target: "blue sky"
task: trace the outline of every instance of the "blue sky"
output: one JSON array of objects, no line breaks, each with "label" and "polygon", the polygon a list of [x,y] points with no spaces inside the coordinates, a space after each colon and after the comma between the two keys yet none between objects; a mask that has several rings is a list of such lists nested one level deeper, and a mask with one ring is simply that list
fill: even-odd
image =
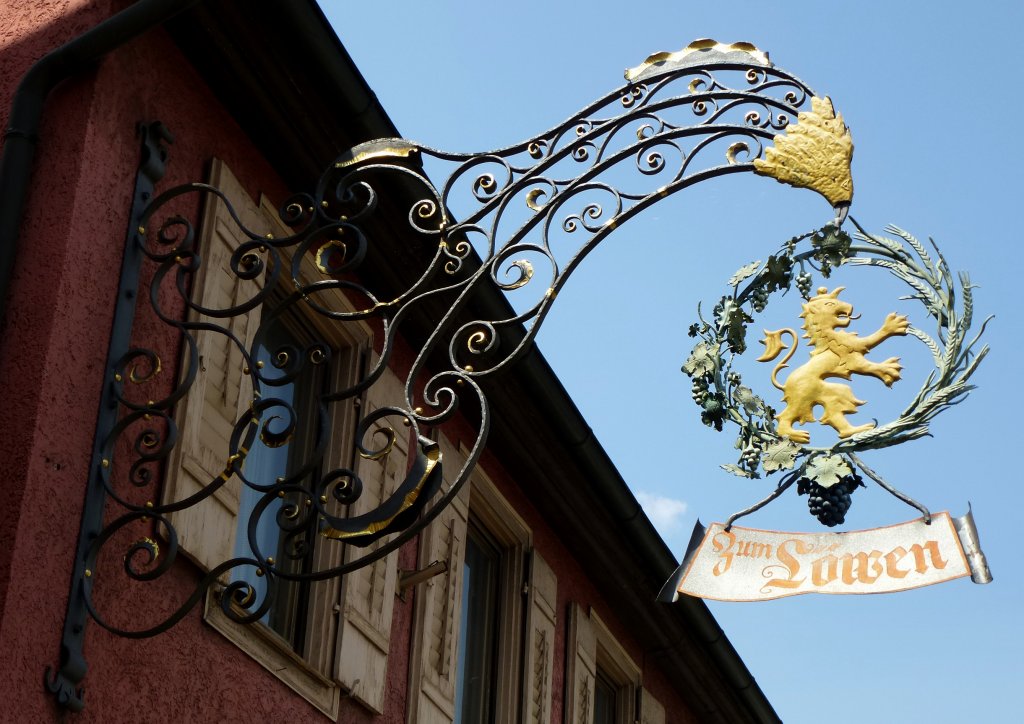
[{"label": "blue sky", "polygon": [[[1023,328],[1020,311],[1021,174],[1024,169],[1019,34],[1024,27],[1024,3],[862,2],[857,4],[736,2],[616,4],[397,2],[384,5],[323,1],[340,37],[403,135],[431,147],[475,153],[505,146],[548,129],[622,83],[622,72],[657,50],[678,50],[697,37],[751,41],[818,92],[830,96],[854,134],[854,216],[871,231],[893,223],[938,242],[954,270],[969,270],[976,289],[976,316],[997,315],[985,337],[993,350],[974,379],[980,389],[934,422],[933,437],[863,457],[890,481],[934,510],[962,514],[970,500],[996,582],[982,587],[963,580],[905,593],[877,596],[805,596],[758,604],[710,604],[714,613],[785,722],[905,722],[1006,721],[1018,718],[1013,693],[1022,677],[1024,586],[1019,540],[1022,480],[1018,415],[1024,404],[1019,377]],[[738,480],[718,468],[733,459],[732,437],[704,427],[690,398],[690,381],[678,370],[693,343],[685,334],[698,302],[718,300],[734,270],[775,250],[785,239],[828,221],[830,208],[817,195],[747,175],[704,183],[659,203],[616,231],[589,257],[561,294],[538,339],[543,351],[673,550],[681,554],[695,519],[718,521],[769,493],[771,482]],[[909,521],[916,513],[874,486],[856,492],[845,530]],[[802,497],[787,495],[745,522],[750,526],[787,530],[816,530]],[[891,394],[913,395],[925,376],[908,347],[904,386]],[[886,310],[862,300],[865,327]],[[872,403],[889,393],[879,385],[862,389]]]}]

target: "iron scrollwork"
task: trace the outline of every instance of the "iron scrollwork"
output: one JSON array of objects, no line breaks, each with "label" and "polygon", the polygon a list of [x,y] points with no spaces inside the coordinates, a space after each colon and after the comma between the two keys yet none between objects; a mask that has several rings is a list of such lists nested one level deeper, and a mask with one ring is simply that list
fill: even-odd
[{"label": "iron scrollwork", "polygon": [[[194,182],[152,196],[153,174],[139,173],[145,197],[133,212],[123,273],[132,289],[148,288],[139,320],[132,305],[117,313],[105,397],[76,568],[60,673],[47,684],[65,706],[81,709],[81,632],[87,616],[121,637],[147,637],[163,632],[183,618],[215,583],[228,581],[219,600],[225,614],[243,624],[266,615],[281,581],[309,581],[341,576],[399,549],[454,500],[482,453],[491,419],[481,380],[507,370],[527,350],[562,287],[591,250],[617,227],[667,196],[707,179],[751,171],[815,189],[815,180],[795,181],[763,167],[768,148],[807,113],[822,113],[844,133],[845,127],[800,79],[774,66],[753,46],[699,41],[680,54],[660,54],[627,74],[628,82],[559,125],[522,143],[483,154],[448,153],[395,138],[356,146],[325,171],[314,192],[287,199],[278,214],[290,233],[276,237],[248,229],[222,189]],[[174,516],[219,494],[233,475],[259,497],[246,524],[249,552],[209,568],[183,602],[161,604],[158,623],[132,630],[106,619],[95,584],[107,556],[120,551],[129,585],[156,585],[182,553]],[[216,334],[242,367],[251,402],[235,421],[220,472],[181,500],[160,500],[158,481],[182,434],[175,413],[204,363],[196,336]],[[397,489],[369,513],[349,518],[340,512],[362,495],[358,471],[329,460],[333,405],[355,403],[391,365],[399,329],[413,311],[437,299],[447,306],[405,375],[403,403],[359,413],[354,446],[363,460],[386,454],[400,433],[415,441],[414,464]],[[297,310],[324,325],[376,324],[380,354],[353,382],[318,394],[311,419],[305,422],[282,387],[329,364],[333,346],[323,338],[269,348],[269,366],[258,357],[276,320]],[[419,189],[405,216],[410,234],[432,250],[415,280],[398,295],[382,296],[356,275],[376,243],[365,232],[383,194],[398,187]],[[241,240],[219,272],[243,292],[231,305],[212,307],[194,301],[196,278],[205,264],[192,215],[203,200],[224,203]],[[314,529],[325,538],[363,547],[364,552],[322,569],[289,570],[260,548],[258,529],[269,520],[292,545],[290,556],[308,556],[310,543],[298,533]],[[477,411],[475,437],[460,469],[441,479],[442,460],[433,433],[469,404]],[[254,445],[284,448],[300,437],[310,442],[300,462],[274,480],[248,479],[245,463]],[[518,311],[499,318],[481,317],[474,302],[482,292],[504,294]],[[824,191],[841,222],[853,191]],[[250,339],[238,331],[236,321],[262,309],[260,325]],[[261,592],[231,571],[252,568],[267,582]],[[342,293],[354,307],[344,310],[326,300]]]}]

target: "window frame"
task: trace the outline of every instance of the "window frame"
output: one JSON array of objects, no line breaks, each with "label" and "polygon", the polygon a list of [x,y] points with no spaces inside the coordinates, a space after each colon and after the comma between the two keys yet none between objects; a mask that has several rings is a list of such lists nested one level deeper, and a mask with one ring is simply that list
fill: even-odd
[{"label": "window frame", "polygon": [[[241,625],[225,614],[219,600],[228,581],[226,576],[206,591],[203,614],[204,621],[334,721],[339,713],[343,686],[336,673],[340,649],[340,615],[346,594],[338,578],[304,584],[307,591],[300,655],[293,644],[264,623]],[[363,320],[333,325],[321,315],[296,308],[297,318],[285,324],[299,324],[332,349],[332,365],[323,381],[337,389],[355,385],[363,371],[372,341],[372,329]],[[284,237],[292,232],[280,222],[276,207],[264,194],[255,202],[223,161],[213,158],[210,168],[210,185],[221,190],[245,225],[253,231]],[[162,494],[166,503],[189,495],[177,471],[188,471],[194,481],[204,479],[190,459],[189,427],[198,430],[207,402],[189,393],[179,403],[174,415],[183,434],[168,466]],[[224,560],[222,547],[231,553],[245,521],[240,521],[241,481],[234,475],[204,503],[223,506],[233,522],[231,536],[217,540],[215,550],[205,552],[206,539],[182,537],[182,552],[206,570],[210,561]],[[209,195],[203,208],[197,243],[208,269],[195,279],[193,293],[202,305],[209,283],[219,283],[206,277],[219,271],[207,258],[219,235],[232,232],[223,199]],[[356,468],[359,463],[351,433],[356,429],[361,400],[351,404],[336,404],[331,411],[331,435],[323,458],[327,465]],[[312,566],[322,568],[340,565],[346,553],[346,546],[314,536]],[[339,289],[318,294],[318,303],[341,310],[354,311],[351,304]],[[262,314],[263,306],[230,320],[233,331],[238,324],[246,329],[239,337],[247,342],[254,324],[252,316]],[[301,261],[299,279],[307,282],[320,277],[308,254]],[[251,398],[251,386],[243,373],[237,395],[243,402]],[[291,265],[290,249],[282,250],[282,264]],[[333,500],[331,513],[344,515],[344,508]],[[239,360],[224,359],[225,369]],[[182,520],[182,525],[195,527],[195,523]]]},{"label": "window frame", "polygon": [[[417,587],[414,607],[413,648],[410,668],[407,721],[413,724],[428,716],[428,709],[445,721],[455,721],[456,675],[445,675],[446,667],[457,669],[458,639],[449,650],[451,661],[445,662],[446,651],[430,651],[428,616],[447,600],[447,616],[455,616],[453,629],[457,631],[461,616],[462,572],[469,526],[476,525],[498,546],[501,554],[499,564],[497,652],[494,667],[495,691],[492,705],[495,724],[518,724],[525,701],[524,664],[527,660],[525,635],[529,616],[527,596],[531,571],[528,563],[533,552],[532,530],[501,493],[479,465],[473,472],[452,505],[421,533],[418,562],[420,569],[430,565],[438,551],[449,553],[449,570]],[[446,489],[462,466],[468,452],[464,446],[457,448],[442,433],[437,440],[442,451],[444,485]],[[431,671],[431,654],[442,657],[437,663],[440,671]],[[449,547],[438,548],[438,540],[451,540]]]}]

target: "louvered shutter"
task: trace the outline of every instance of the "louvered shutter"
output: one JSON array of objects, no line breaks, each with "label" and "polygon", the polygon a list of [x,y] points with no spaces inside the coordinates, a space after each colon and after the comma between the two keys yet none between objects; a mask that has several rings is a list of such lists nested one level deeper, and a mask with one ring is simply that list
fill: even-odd
[{"label": "louvered shutter", "polygon": [[526,627],[527,631],[524,684],[524,704],[525,720],[530,724],[549,724],[551,720],[551,691],[553,668],[554,640],[556,621],[557,580],[553,572],[535,549],[531,554],[529,596]]},{"label": "louvered shutter", "polygon": [[[219,477],[226,468],[232,428],[252,399],[252,384],[243,372],[244,358],[235,344],[224,334],[207,331],[194,332],[200,365],[190,390],[177,407],[175,418],[180,437],[169,461],[163,499],[169,503],[193,495]],[[223,200],[211,194],[207,196],[201,223],[199,245],[202,263],[193,280],[192,302],[211,309],[226,309],[250,299],[262,288],[262,279],[240,280],[230,269],[231,254],[248,238],[230,216]],[[232,557],[241,488],[240,480],[234,475],[208,499],[171,515],[183,551],[207,570]],[[242,223],[256,233],[268,233],[273,223],[262,213],[224,163],[214,159],[209,182],[224,192]],[[214,319],[189,312],[189,320],[211,322],[227,328],[249,349],[260,321],[259,307],[247,313],[226,319]]]},{"label": "louvered shutter", "polygon": [[[382,713],[387,675],[387,665],[396,587],[398,551],[348,574],[345,578],[342,599],[343,622],[340,628],[336,671],[338,679],[356,698],[377,713]],[[375,425],[375,430],[383,430],[386,424],[396,425],[394,445],[388,454],[376,460],[359,457],[358,473],[363,484],[363,493],[352,507],[350,515],[360,515],[377,507],[381,501],[392,495],[405,476],[408,463],[408,430],[399,423],[398,418],[389,418]],[[403,384],[389,369],[367,393],[368,413],[383,406],[404,406]],[[347,560],[365,555],[380,546],[380,541],[365,548],[348,550]],[[367,441],[367,445],[380,444],[383,436],[377,435]]]},{"label": "louvered shutter", "polygon": [[[416,590],[418,602],[415,651],[417,658],[414,669],[409,722],[417,724],[449,724],[454,720],[458,644],[470,487],[467,482],[458,496],[428,527],[421,536],[420,567],[435,561],[447,562],[447,571],[430,579]],[[442,458],[444,489],[448,487],[466,460],[443,435],[439,441]]]},{"label": "louvered shutter", "polygon": [[641,724],[665,724],[666,720],[664,707],[650,693],[647,689],[642,689],[641,694]]},{"label": "louvered shutter", "polygon": [[570,609],[569,636],[567,660],[566,693],[566,714],[565,721],[571,724],[591,724],[594,712],[597,644],[595,630],[587,612],[574,602]]}]

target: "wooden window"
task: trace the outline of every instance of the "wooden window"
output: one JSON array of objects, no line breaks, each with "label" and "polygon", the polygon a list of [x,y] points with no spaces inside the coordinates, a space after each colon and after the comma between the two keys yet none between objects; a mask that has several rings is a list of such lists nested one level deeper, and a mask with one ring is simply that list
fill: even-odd
[{"label": "wooden window", "polygon": [[[640,689],[641,671],[592,609],[589,613],[575,602],[570,609],[565,705],[566,709],[565,721],[575,724],[633,724],[637,717],[637,696]],[[652,709],[658,705],[649,705]]]},{"label": "wooden window", "polygon": [[666,720],[665,712],[664,708],[658,700],[646,689],[642,689],[640,699],[640,724],[665,724]]},{"label": "wooden window", "polygon": [[[531,545],[531,531],[481,470],[476,470],[455,501],[422,533],[419,566],[424,567],[436,561],[446,561],[448,571],[423,583],[416,592],[416,612],[408,721],[423,724],[484,721],[504,724],[550,722],[553,644],[557,582],[553,572]],[[466,458],[442,436],[439,442],[442,454],[444,481],[447,488]]]},{"label": "wooden window", "polygon": [[[374,711],[381,711],[394,596],[397,554],[393,554],[346,577],[343,585],[338,579],[288,585],[262,625],[238,626],[222,612],[215,589],[206,602],[205,619],[215,628],[330,717],[336,720],[342,689]],[[180,438],[169,462],[164,491],[165,501],[182,500],[214,481],[225,468],[231,430],[254,396],[241,353],[223,333],[195,332],[198,367],[194,383],[175,411]],[[182,550],[205,571],[235,556],[250,556],[247,534],[248,515],[259,496],[233,475],[213,496],[172,516]],[[333,364],[315,379],[273,392],[278,397],[290,396],[296,410],[310,410],[318,389],[340,389],[354,385],[367,362],[370,333],[367,326],[350,322],[341,324],[311,310],[285,315],[279,329],[268,329],[268,349],[285,340],[319,339],[331,347]],[[192,302],[210,309],[225,309],[251,299],[262,287],[263,279],[241,280],[230,271],[229,260],[237,246],[249,240],[233,220],[223,199],[210,195],[202,217],[199,242],[203,263],[193,281]],[[388,454],[372,460],[356,455],[351,437],[357,422],[354,404],[329,405],[331,432],[324,463],[331,467],[354,467],[363,483],[363,495],[348,511],[351,516],[367,511],[392,492],[406,472],[408,444],[400,435]],[[254,203],[224,163],[214,160],[209,183],[222,190],[244,226],[259,234],[286,235],[274,208],[266,199]],[[309,555],[289,565],[285,556],[273,556],[280,564],[316,569],[329,568],[366,551],[348,551],[339,541],[325,540],[311,531],[304,531]],[[245,464],[246,476],[269,475],[290,465],[289,455],[256,446]],[[400,403],[404,395],[399,381],[389,371],[366,393],[365,410]],[[265,312],[258,307],[247,314],[212,321],[227,327],[250,350]],[[342,292],[335,290],[317,294],[317,303],[330,309],[352,311]],[[274,553],[264,547],[283,544],[279,529],[272,525],[256,534],[265,555]],[[302,259],[300,274],[304,282],[320,277],[311,260]],[[287,447],[294,452],[308,443],[298,438]],[[248,572],[234,568],[230,575],[248,580]],[[192,321],[206,321],[193,312]]]}]

